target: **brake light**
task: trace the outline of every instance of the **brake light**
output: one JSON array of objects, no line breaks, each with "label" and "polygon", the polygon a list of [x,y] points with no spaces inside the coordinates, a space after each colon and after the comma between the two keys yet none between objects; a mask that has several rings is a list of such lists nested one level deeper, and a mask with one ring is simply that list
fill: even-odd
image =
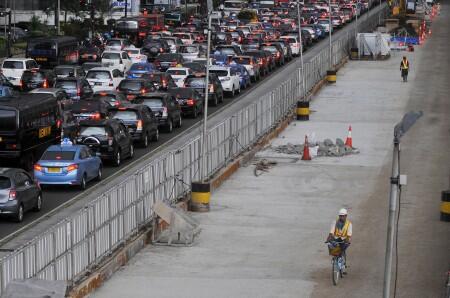
[{"label": "brake light", "polygon": [[70,172],[78,169],[78,165],[76,164],[72,164],[68,166],[67,167],[67,172]]},{"label": "brake light", "polygon": [[278,58],[280,58],[280,53],[278,51],[276,54],[277,59]]},{"label": "brake light", "polygon": [[48,82],[46,78],[43,83],[43,88],[48,88],[49,87],[48,84]]},{"label": "brake light", "polygon": [[80,96],[81,94],[81,89],[79,88],[77,88],[77,96]]},{"label": "brake light", "polygon": [[248,64],[253,65],[254,64],[252,59],[251,61],[250,59],[250,63]]},{"label": "brake light", "polygon": [[56,122],[57,129],[58,128],[60,128],[62,122],[59,118]]},{"label": "brake light", "polygon": [[91,118],[95,120],[100,120],[101,116],[100,113],[96,113],[92,115],[91,114]]},{"label": "brake light", "polygon": [[35,164],[34,166],[34,170],[40,172],[42,172],[42,166],[39,164]]},{"label": "brake light", "polygon": [[137,124],[137,128],[135,129],[139,130],[142,130],[143,126],[142,124],[142,120],[138,120]]},{"label": "brake light", "polygon": [[164,107],[163,110],[162,116],[165,117],[169,116],[168,115],[168,111],[167,107]]},{"label": "brake light", "polygon": [[162,48],[160,48],[160,52],[163,53],[164,51],[164,49]]},{"label": "brake light", "polygon": [[209,91],[210,93],[214,93],[214,86],[212,83],[209,87]]},{"label": "brake light", "polygon": [[143,88],[140,90],[141,94],[145,94],[146,93],[146,89],[144,88]]},{"label": "brake light", "polygon": [[11,200],[15,200],[16,198],[17,193],[15,189],[10,189],[9,194],[9,198],[10,202]]},{"label": "brake light", "polygon": [[186,101],[187,105],[192,106],[194,105],[194,100],[193,99],[189,99]]},{"label": "brake light", "polygon": [[162,86],[165,87],[167,86],[167,82],[164,78],[162,81]]},{"label": "brake light", "polygon": [[21,79],[19,82],[19,87],[22,88],[23,86],[23,82]]}]

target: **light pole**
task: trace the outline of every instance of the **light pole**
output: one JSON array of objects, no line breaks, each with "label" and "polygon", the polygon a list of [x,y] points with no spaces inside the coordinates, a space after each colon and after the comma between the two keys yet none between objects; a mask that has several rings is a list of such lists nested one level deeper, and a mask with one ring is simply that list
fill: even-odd
[{"label": "light pole", "polygon": [[302,32],[301,26],[301,22],[300,7],[299,0],[297,0],[297,8],[298,24],[299,44],[300,57],[301,65],[302,85],[302,96],[304,101],[306,98],[306,94],[305,79],[304,70],[303,51]]},{"label": "light pole", "polygon": [[378,25],[381,25],[381,6],[382,2],[383,1],[379,0],[379,5],[378,20]]},{"label": "light pole", "polygon": [[359,5],[357,0],[356,5],[356,13],[355,28],[355,41],[357,41],[358,27],[358,17],[359,13],[360,9],[359,11]]},{"label": "light pole", "polygon": [[57,17],[55,17],[55,21],[57,22],[57,35],[60,35],[61,34],[60,25],[60,12],[61,8],[60,4],[60,0],[57,0]]},{"label": "light pole", "polygon": [[330,71],[333,67],[332,58],[332,18],[331,13],[332,15],[331,6],[331,0],[328,0],[329,14],[329,55]]},{"label": "light pole", "polygon": [[393,142],[394,144],[393,153],[392,172],[390,180],[391,187],[390,191],[388,224],[386,248],[385,261],[384,283],[383,290],[383,298],[390,298],[391,279],[392,259],[392,253],[396,228],[395,218],[397,211],[397,201],[398,191],[401,185],[405,185],[400,176],[399,169],[400,147],[400,139],[414,124],[423,114],[422,110],[420,112],[410,112],[404,115],[402,121],[397,124],[394,129],[394,138]]}]

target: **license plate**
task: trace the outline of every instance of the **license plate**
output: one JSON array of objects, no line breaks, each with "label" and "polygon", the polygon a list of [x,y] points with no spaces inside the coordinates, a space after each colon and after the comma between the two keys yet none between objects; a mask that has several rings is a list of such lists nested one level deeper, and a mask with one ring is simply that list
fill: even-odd
[{"label": "license plate", "polygon": [[142,74],[133,74],[133,77],[137,77],[138,78],[142,77]]},{"label": "license plate", "polygon": [[49,174],[50,173],[60,173],[61,171],[61,169],[60,168],[50,167],[48,169]]},{"label": "license plate", "polygon": [[95,82],[94,85],[96,86],[100,86],[103,84],[100,82]]},{"label": "license plate", "polygon": [[45,57],[38,57],[34,59],[37,61],[46,61],[49,59]]}]

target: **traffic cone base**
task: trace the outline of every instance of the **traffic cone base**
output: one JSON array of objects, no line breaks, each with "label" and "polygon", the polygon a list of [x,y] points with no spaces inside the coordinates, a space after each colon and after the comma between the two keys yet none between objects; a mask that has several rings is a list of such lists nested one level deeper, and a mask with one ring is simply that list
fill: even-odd
[{"label": "traffic cone base", "polygon": [[309,146],[307,136],[305,136],[305,141],[304,145],[303,154],[301,160],[311,160],[311,158],[309,150]]}]

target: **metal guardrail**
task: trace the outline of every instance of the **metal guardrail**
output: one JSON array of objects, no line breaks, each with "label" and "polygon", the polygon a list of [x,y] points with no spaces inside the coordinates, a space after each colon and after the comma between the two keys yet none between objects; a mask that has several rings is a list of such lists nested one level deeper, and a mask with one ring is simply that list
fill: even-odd
[{"label": "metal guardrail", "polygon": [[[35,277],[40,279],[78,281],[91,269],[138,232],[140,228],[150,223],[154,218],[153,205],[157,199],[174,203],[189,192],[191,182],[200,180],[200,155],[202,139],[198,136],[177,150],[166,154],[146,165],[77,212],[0,260],[0,294],[9,282],[15,279],[24,279]],[[273,90],[244,109],[211,128],[207,135],[207,159],[205,172],[206,178],[211,176],[254,143],[290,113],[303,93],[300,68]],[[324,77],[329,67],[329,51],[326,47],[305,65],[306,87],[308,91]],[[354,40],[354,29],[333,43],[332,62],[335,66],[347,56]],[[378,14],[372,14],[361,21],[360,32],[376,26]]]}]

